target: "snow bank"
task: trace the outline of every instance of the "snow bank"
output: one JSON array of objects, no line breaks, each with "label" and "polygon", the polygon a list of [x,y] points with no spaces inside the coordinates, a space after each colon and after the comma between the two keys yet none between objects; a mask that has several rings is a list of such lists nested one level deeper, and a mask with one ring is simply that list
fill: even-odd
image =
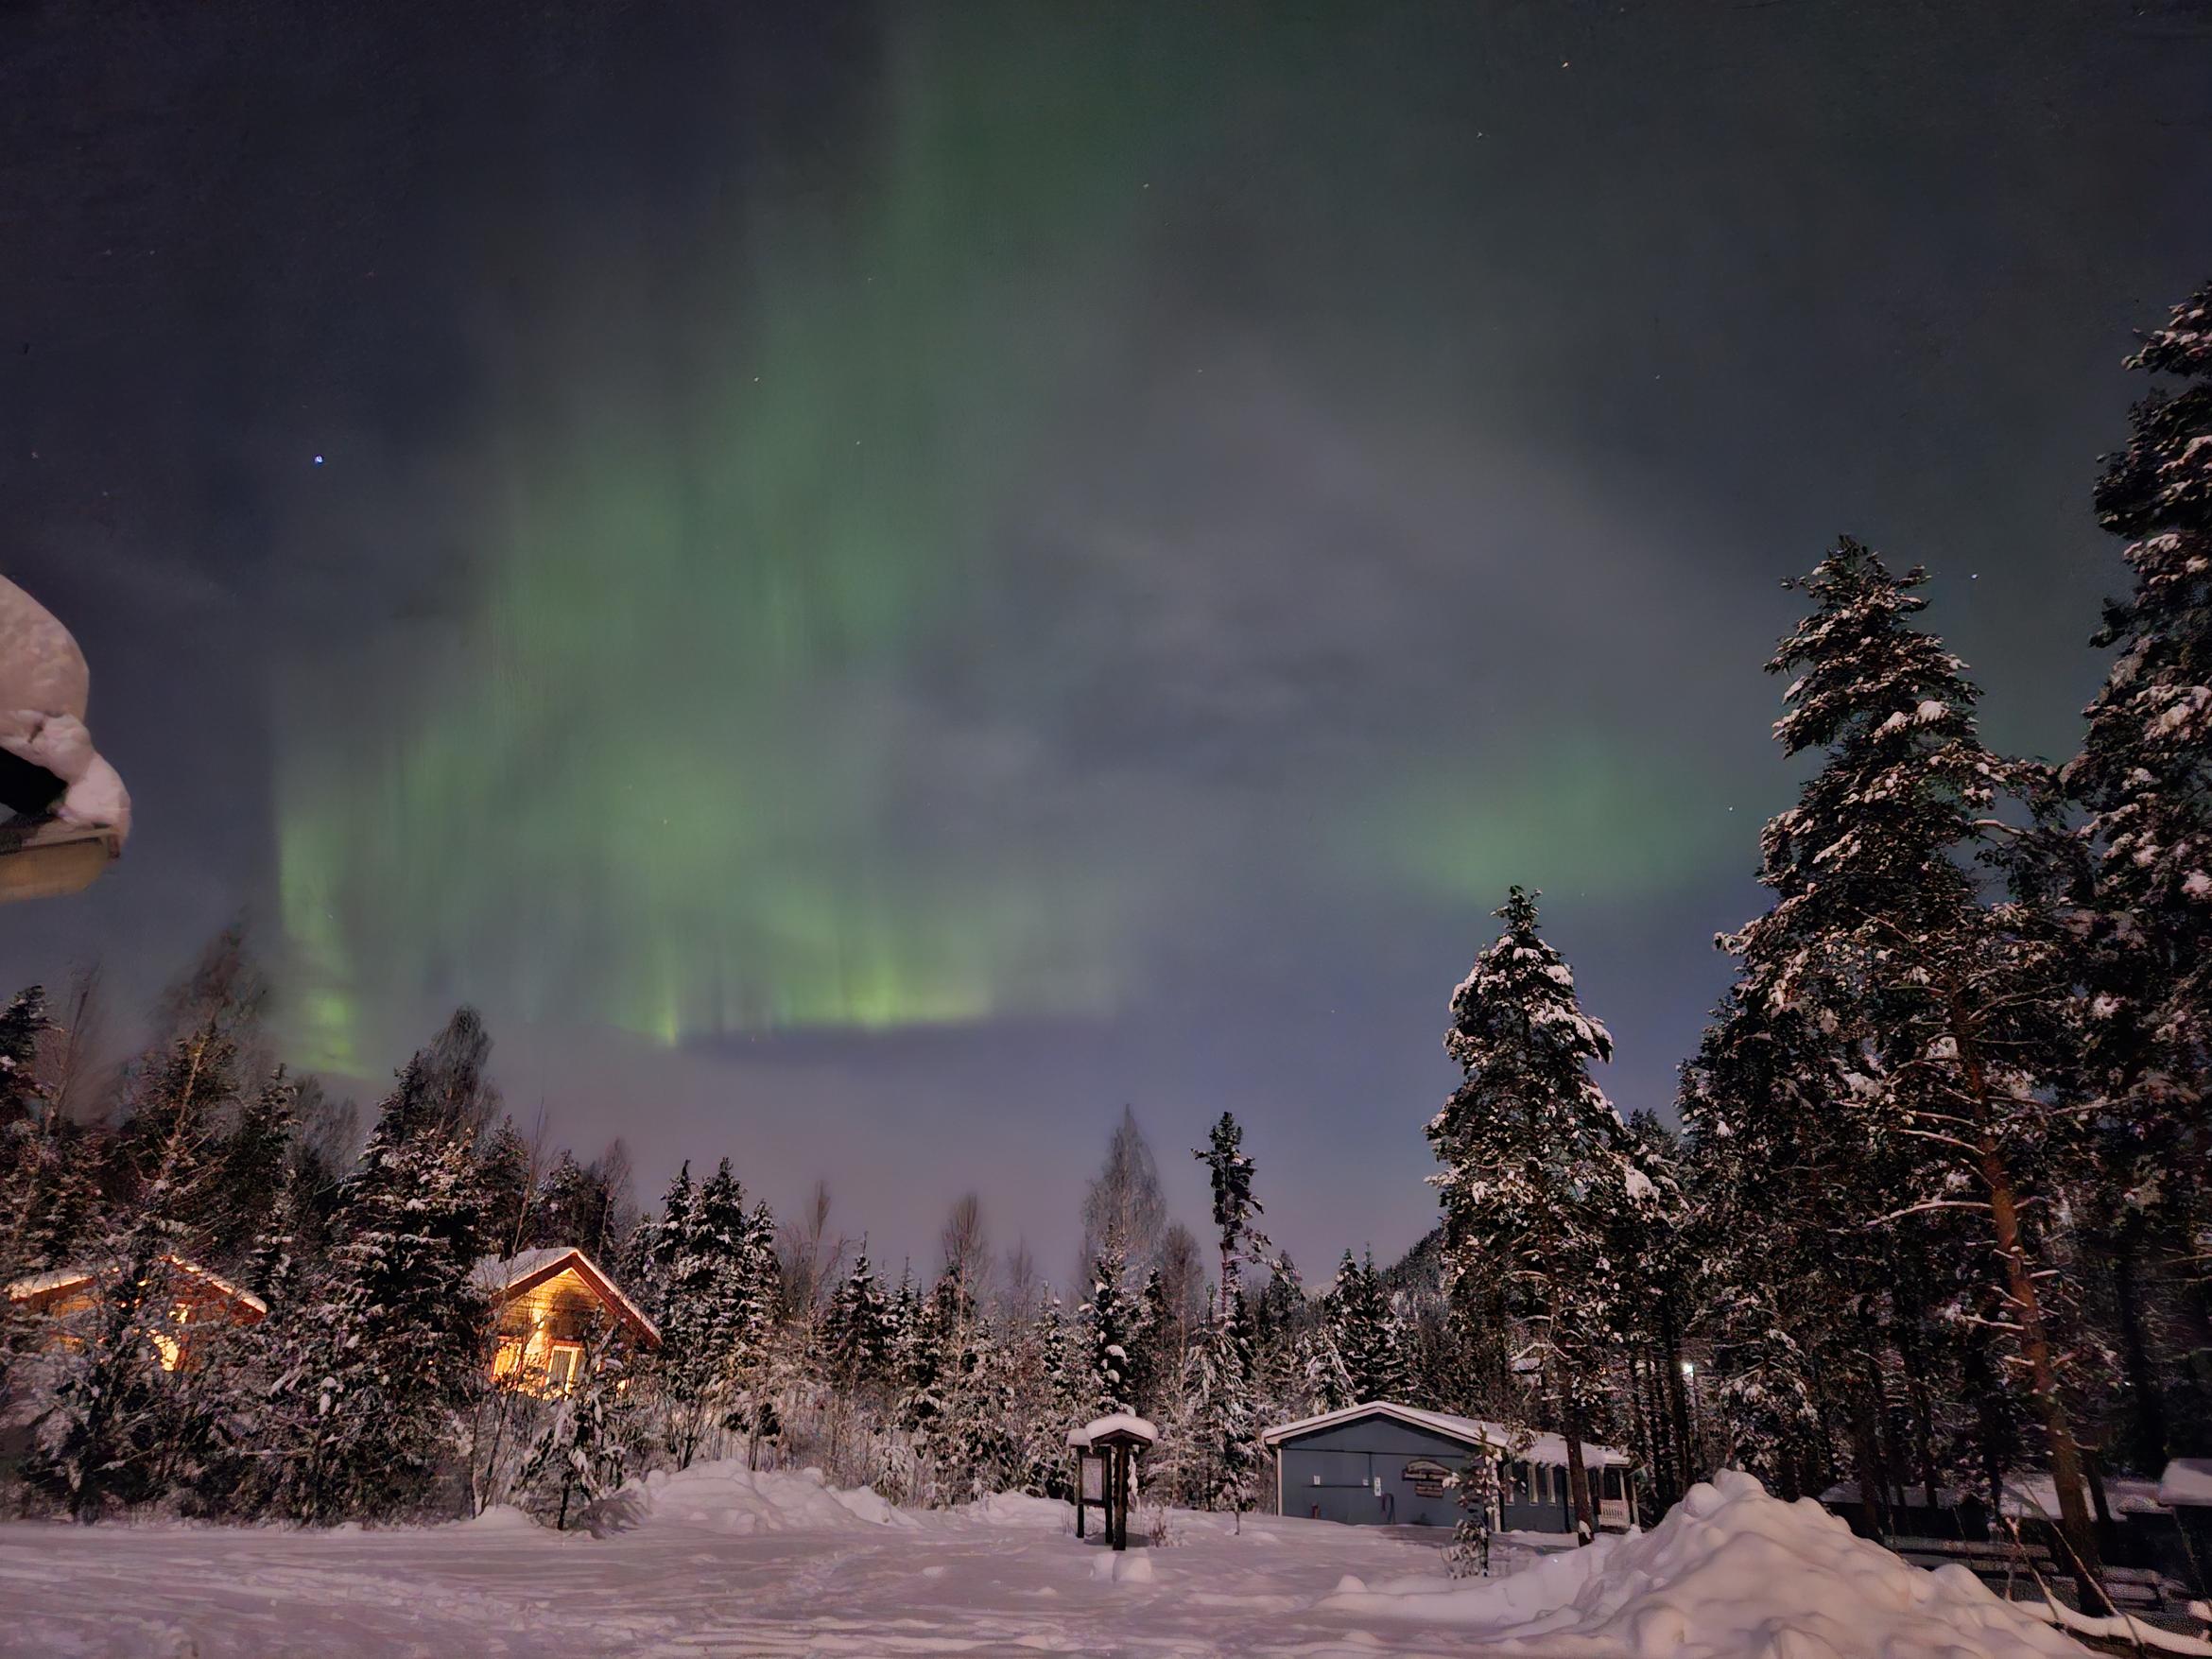
[{"label": "snow bank", "polygon": [[2195,1458],[2181,1458],[2170,1460],[2166,1466],[2156,1491],[2157,1502],[2167,1506],[2212,1507],[2212,1459]]},{"label": "snow bank", "polygon": [[1001,1526],[1068,1530],[1072,1525],[1072,1506],[1066,1501],[1016,1493],[996,1493],[960,1507],[959,1512],[979,1521]]},{"label": "snow bank", "polygon": [[1710,1484],[1699,1484],[1649,1535],[1601,1539],[1590,1547],[1552,1556],[1504,1579],[1473,1585],[1443,1579],[1401,1580],[1325,1598],[1322,1610],[1448,1623],[1483,1641],[1525,1647],[1550,1656],[1696,1659],[2008,1659],[2035,1654],[2081,1657],[2082,1648],[1990,1591],[1961,1565],[1924,1573],[1880,1547],[1851,1535],[1846,1524],[1807,1498],[1789,1505],[1773,1498],[1749,1475],[1724,1471]]},{"label": "snow bank", "polygon": [[683,1471],[648,1473],[643,1484],[648,1511],[648,1524],[677,1523],[732,1535],[777,1531],[912,1527],[918,1523],[870,1489],[842,1490],[828,1486],[819,1468],[795,1472],[749,1470],[740,1460],[698,1463]]},{"label": "snow bank", "polygon": [[541,1529],[538,1523],[524,1511],[512,1505],[493,1504],[475,1516],[458,1524],[481,1532],[533,1532]]}]

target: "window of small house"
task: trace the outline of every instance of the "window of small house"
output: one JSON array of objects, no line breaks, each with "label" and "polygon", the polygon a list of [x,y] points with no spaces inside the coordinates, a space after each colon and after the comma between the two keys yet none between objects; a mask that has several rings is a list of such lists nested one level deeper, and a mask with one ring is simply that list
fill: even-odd
[{"label": "window of small house", "polygon": [[579,1365],[581,1351],[577,1345],[557,1342],[553,1347],[548,1359],[547,1374],[547,1387],[554,1391],[565,1391],[573,1386]]}]

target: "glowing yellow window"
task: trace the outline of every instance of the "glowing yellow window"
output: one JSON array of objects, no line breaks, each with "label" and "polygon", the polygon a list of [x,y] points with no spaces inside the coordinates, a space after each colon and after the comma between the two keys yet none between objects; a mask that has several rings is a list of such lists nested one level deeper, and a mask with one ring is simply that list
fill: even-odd
[{"label": "glowing yellow window", "polygon": [[582,1352],[580,1346],[570,1343],[554,1343],[548,1357],[546,1386],[549,1392],[567,1392],[573,1386],[579,1369]]}]

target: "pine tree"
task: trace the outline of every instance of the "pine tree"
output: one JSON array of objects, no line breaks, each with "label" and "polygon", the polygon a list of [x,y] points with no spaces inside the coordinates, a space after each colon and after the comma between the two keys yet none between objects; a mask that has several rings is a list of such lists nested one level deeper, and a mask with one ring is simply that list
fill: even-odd
[{"label": "pine tree", "polygon": [[1529,1356],[1561,1414],[1568,1443],[1569,1481],[1580,1531],[1587,1538],[1596,1519],[1581,1452],[1616,1286],[1602,1240],[1606,1214],[1630,1197],[1625,1125],[1589,1074],[1590,1064],[1611,1059],[1611,1038],[1577,1006],[1572,973],[1538,933],[1534,897],[1516,887],[1497,914],[1506,925],[1453,994],[1445,1046],[1466,1079],[1431,1121],[1426,1133],[1444,1172],[1430,1179],[1442,1191],[1448,1272],[1487,1275],[1513,1297],[1531,1337]]},{"label": "pine tree", "polygon": [[1924,572],[1895,578],[1877,556],[1846,538],[1798,587],[1814,605],[1768,666],[1794,676],[1775,734],[1788,754],[1819,753],[1823,765],[1765,832],[1762,880],[1778,897],[1731,942],[1742,959],[1741,1003],[1793,1023],[1790,1046],[1817,1068],[1805,1084],[1840,1107],[1829,1131],[1844,1225],[1885,1235],[1875,1248],[1894,1252],[1950,1214],[1979,1216],[1995,1270],[1989,1286],[2017,1335],[2016,1357],[2046,1436],[2067,1539],[2082,1563],[2095,1564],[2095,1547],[2047,1308],[2051,1267],[2031,1209],[2039,1190],[2055,1190],[2081,1151],[2082,1123],[2059,1098],[2075,1051],[2068,949],[2058,918],[2039,904],[1992,898],[1984,867],[2011,858],[1995,807],[2019,775],[1982,745],[1973,726],[1977,690],[1939,638],[1913,626]]},{"label": "pine tree", "polygon": [[1232,1115],[1225,1111],[1210,1132],[1207,1148],[1193,1150],[1193,1157],[1208,1166],[1214,1223],[1217,1230],[1220,1259],[1220,1305],[1225,1313],[1237,1288],[1237,1263],[1253,1253],[1264,1253],[1270,1248],[1268,1239],[1252,1226],[1252,1218],[1264,1209],[1253,1194],[1253,1164],[1242,1150],[1242,1131]]},{"label": "pine tree", "polygon": [[2179,391],[2155,390],[2132,412],[2131,443],[2109,462],[2095,496],[2100,523],[2129,541],[2124,555],[2135,579],[2128,598],[2108,604],[2096,645],[2119,648],[2107,681],[2089,707],[2084,745],[2064,774],[2070,791],[2088,812],[2080,833],[2098,857],[2090,898],[2098,925],[2088,963],[2094,1003],[2086,1032],[2092,1062],[2109,1099],[2125,1108],[2135,1154],[2122,1177],[2138,1203],[2159,1204],[2178,1180],[2200,1197],[2212,1183],[2212,284],[2175,307],[2167,326],[2146,337],[2126,366],[2180,380]]}]

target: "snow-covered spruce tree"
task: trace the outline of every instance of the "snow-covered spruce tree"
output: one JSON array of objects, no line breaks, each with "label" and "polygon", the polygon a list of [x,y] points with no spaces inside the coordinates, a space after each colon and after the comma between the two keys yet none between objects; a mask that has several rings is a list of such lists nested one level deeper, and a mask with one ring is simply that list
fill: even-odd
[{"label": "snow-covered spruce tree", "polygon": [[298,1085],[280,1065],[260,1090],[244,1102],[216,1155],[216,1167],[212,1178],[218,1201],[205,1240],[211,1265],[230,1270],[243,1266],[256,1240],[278,1209],[287,1183],[297,1128]]},{"label": "snow-covered spruce tree", "polygon": [[1079,1311],[1085,1339],[1085,1372],[1080,1391],[1086,1408],[1098,1414],[1135,1410],[1130,1348],[1139,1315],[1121,1284],[1127,1267],[1118,1237],[1109,1234],[1093,1266],[1089,1297]]},{"label": "snow-covered spruce tree", "polygon": [[729,1426],[745,1436],[749,1467],[759,1468],[761,1447],[780,1440],[781,1423],[775,1401],[774,1376],[781,1289],[773,1215],[765,1201],[759,1201],[744,1217],[726,1296],[731,1324],[726,1362],[729,1374]]},{"label": "snow-covered spruce tree", "polygon": [[1341,1360],[1355,1401],[1398,1399],[1404,1395],[1407,1374],[1400,1348],[1401,1327],[1370,1253],[1361,1262],[1345,1251],[1332,1289],[1324,1304],[1324,1316],[1334,1350]]},{"label": "snow-covered spruce tree", "polygon": [[936,1502],[965,1503],[1015,1486],[1020,1477],[1025,1452],[1017,1420],[1016,1360],[1010,1347],[1001,1340],[995,1322],[986,1313],[968,1322],[960,1330],[959,1346],[946,1384],[946,1405],[927,1445]]},{"label": "snow-covered spruce tree", "polygon": [[1299,1405],[1319,1413],[1337,1410],[1360,1402],[1356,1381],[1338,1344],[1335,1326],[1324,1311],[1322,1317],[1312,1322],[1296,1340],[1296,1368],[1302,1397]]},{"label": "snow-covered spruce tree", "polygon": [[1529,1351],[1567,1438],[1570,1490],[1580,1535],[1592,1536],[1596,1518],[1581,1451],[1617,1289],[1617,1272],[1604,1247],[1609,1212],[1634,1198],[1624,1124],[1588,1070],[1611,1057],[1611,1038],[1576,1002],[1572,973],[1538,932],[1535,896],[1515,886],[1497,913],[1505,927],[1453,994],[1446,1048],[1465,1078],[1426,1128],[1443,1172],[1429,1179],[1441,1189],[1447,1275],[1484,1274],[1506,1292],[1529,1335]]},{"label": "snow-covered spruce tree", "polygon": [[504,1115],[483,1143],[478,1159],[478,1177],[485,1201],[485,1241],[487,1254],[502,1260],[511,1257],[531,1239],[537,1193],[534,1172],[535,1153],[509,1115]]},{"label": "snow-covered spruce tree", "polygon": [[279,1369],[269,1394],[271,1438],[281,1449],[269,1500],[275,1512],[310,1524],[421,1514],[431,1510],[452,1467],[463,1415],[487,1375],[485,1302],[473,1275],[481,1253],[481,1199],[472,1144],[477,1116],[456,1109],[450,1074],[431,1065],[427,1049],[405,1067],[342,1193],[329,1258],[308,1280],[286,1317],[269,1321]]},{"label": "snow-covered spruce tree", "polygon": [[1189,1507],[1240,1513],[1253,1506],[1261,1458],[1252,1391],[1251,1322],[1240,1293],[1225,1312],[1209,1305],[1204,1328],[1184,1361],[1178,1412],[1166,1436],[1170,1492]]},{"label": "snow-covered spruce tree", "polygon": [[748,1221],[741,1190],[725,1158],[712,1177],[694,1191],[684,1166],[670,1189],[653,1246],[662,1260],[659,1324],[663,1339],[654,1367],[667,1447],[678,1468],[688,1467],[728,1411],[733,1364],[744,1301],[743,1271]]},{"label": "snow-covered spruce tree", "polygon": [[1156,1267],[1148,1272],[1134,1304],[1134,1316],[1127,1339],[1129,1349],[1128,1390],[1135,1410],[1153,1413],[1176,1383],[1182,1357],[1177,1339],[1179,1324],[1167,1295],[1163,1274]]},{"label": "snow-covered spruce tree", "polygon": [[1069,1324],[1057,1293],[1048,1292],[1029,1327],[1018,1357],[1015,1383],[1020,1443],[1018,1489],[1040,1496],[1063,1497],[1069,1495],[1070,1463],[1066,1436],[1069,1430],[1089,1419],[1088,1401],[1078,1401],[1075,1384],[1079,1362],[1071,1351],[1079,1334]]},{"label": "snow-covered spruce tree", "polygon": [[[1994,901],[1976,861],[1996,862],[2007,838],[1994,809],[2015,774],[1981,744],[1973,722],[1977,691],[1940,639],[1913,626],[1924,572],[1894,577],[1876,555],[1846,538],[1798,587],[1814,605],[1768,666],[1794,676],[1775,734],[1788,754],[1818,753],[1823,765],[1765,832],[1762,880],[1778,898],[1736,939],[1747,1000],[1803,1015],[1832,1054],[1842,1132],[1859,1137],[1856,1163],[1890,1187],[1879,1206],[1840,1218],[1865,1229],[1918,1231],[1954,1214],[1979,1217],[2003,1321],[2015,1334],[2013,1355],[2046,1438],[2068,1543],[2084,1564],[2097,1557],[2046,1304],[2055,1268],[2031,1208],[2040,1192],[2057,1189],[2082,1141],[2080,1115],[2056,1097],[2074,1046],[2068,953],[2055,920],[2038,905]],[[1862,1181],[1839,1196],[1871,1200]]]},{"label": "snow-covered spruce tree", "polygon": [[853,1267],[831,1299],[824,1324],[825,1360],[832,1383],[849,1395],[878,1389],[889,1380],[893,1312],[864,1248],[855,1257]]}]

